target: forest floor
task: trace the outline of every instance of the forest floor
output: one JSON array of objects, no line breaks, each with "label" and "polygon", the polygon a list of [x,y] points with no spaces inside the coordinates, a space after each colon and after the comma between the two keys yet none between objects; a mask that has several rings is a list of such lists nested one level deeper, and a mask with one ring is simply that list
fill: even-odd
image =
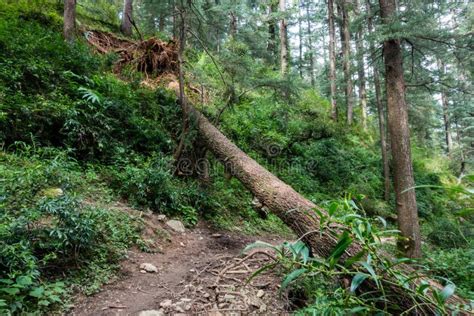
[{"label": "forest floor", "polygon": [[[122,263],[117,279],[113,282],[104,286],[100,292],[91,296],[80,295],[75,298],[73,307],[67,314],[74,315],[135,315],[146,316],[169,315],[229,315],[252,314],[288,314],[289,304],[285,294],[280,295],[279,286],[282,277],[273,269],[258,275],[247,284],[248,280],[256,270],[272,261],[271,252],[255,249],[246,254],[241,253],[245,246],[257,240],[278,244],[283,241],[281,237],[273,235],[251,237],[237,233],[217,231],[205,222],[200,222],[194,229],[188,229],[183,233],[177,233],[168,228],[164,222],[158,220],[156,215],[148,215],[146,221],[148,231],[162,231],[166,228],[169,233],[165,238],[162,234],[153,234],[159,243],[166,242],[157,253],[144,253],[137,249],[131,249]],[[150,273],[143,270],[143,263],[148,263],[157,268],[157,272]]]}]

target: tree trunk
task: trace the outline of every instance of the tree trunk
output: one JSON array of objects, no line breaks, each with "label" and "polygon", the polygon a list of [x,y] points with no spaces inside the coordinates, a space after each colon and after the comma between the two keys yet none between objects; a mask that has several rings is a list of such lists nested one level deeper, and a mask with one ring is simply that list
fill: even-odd
[{"label": "tree trunk", "polygon": [[[283,75],[287,74],[288,70],[288,46],[287,39],[288,41],[287,32],[287,22],[285,17],[282,17],[280,21],[280,28],[279,32],[280,38],[280,70]],[[281,14],[284,14],[286,10],[286,1],[284,0],[279,0],[279,10]]]},{"label": "tree trunk", "polygon": [[302,24],[301,7],[302,3],[299,3],[298,8],[298,30],[299,54],[298,67],[300,78],[303,79],[303,41]]},{"label": "tree trunk", "polygon": [[338,9],[341,20],[340,27],[342,52],[343,54],[343,67],[345,86],[345,95],[347,110],[347,124],[351,125],[353,121],[353,100],[352,93],[353,91],[351,74],[350,47],[349,15],[347,8],[346,0],[338,0]]},{"label": "tree trunk", "polygon": [[[382,161],[383,168],[384,190],[384,200],[388,202],[390,199],[390,176],[389,157],[388,148],[386,140],[385,110],[383,105],[381,87],[380,83],[379,72],[376,61],[376,57],[374,53],[375,49],[373,41],[370,41],[370,54],[372,59],[375,94],[376,103],[378,115],[379,126],[380,142]],[[370,0],[366,1],[367,22],[369,34],[373,32],[373,23],[371,13],[371,7]]]},{"label": "tree trunk", "polygon": [[336,59],[335,36],[334,9],[334,5],[333,0],[327,0],[328,8],[328,13],[329,35],[329,76],[330,90],[331,112],[331,116],[333,120],[337,120],[337,115],[336,92]]},{"label": "tree trunk", "polygon": [[[446,150],[448,154],[451,154],[453,145],[452,144],[451,130],[450,126],[449,111],[449,105],[445,87],[442,87],[441,96],[442,105],[443,113],[444,128],[445,132]],[[440,73],[440,79],[445,76],[445,72],[446,72],[445,66],[442,60],[441,59],[437,59],[438,69]]]},{"label": "tree trunk", "polygon": [[[410,136],[408,121],[408,111],[405,99],[405,85],[402,61],[403,60],[402,51],[399,39],[386,39],[383,44],[384,48],[383,53],[385,65],[388,117],[388,124],[391,141],[392,154],[394,165],[394,185],[396,196],[396,205],[398,216],[398,223],[401,234],[404,238],[399,244],[407,257],[416,258],[421,257],[421,240],[414,186],[415,186],[411,157]],[[381,17],[384,24],[389,25],[396,14],[396,9],[395,0],[379,0]]]},{"label": "tree trunk", "polygon": [[[308,40],[309,60],[309,71],[311,83],[311,87],[315,87],[314,65],[314,61],[313,48],[312,38],[313,34],[312,35],[311,21],[310,14],[310,10],[309,8],[310,4],[309,1],[306,5],[307,23],[307,28],[308,28],[307,32]],[[335,83],[334,86],[335,88]]]},{"label": "tree trunk", "polygon": [[234,12],[231,12],[230,15],[230,36],[234,38],[237,32],[237,18]]},{"label": "tree trunk", "polygon": [[70,42],[74,40],[75,27],[76,13],[76,0],[65,0],[64,3],[64,17],[63,34],[66,41]]},{"label": "tree trunk", "polygon": [[[318,210],[326,217],[327,212],[302,196],[243,152],[224,135],[203,115],[188,102],[184,102],[186,107],[185,111],[193,121],[192,125],[196,127],[201,145],[206,147],[224,165],[224,169],[232,176],[236,177],[261,203],[291,228],[300,239],[304,241],[314,254],[322,258],[328,258],[337,244],[338,236],[345,228],[339,225],[331,225],[331,229],[320,229],[320,218],[314,210]],[[417,307],[411,297],[406,295],[402,288],[392,288],[397,294],[392,297],[399,308],[406,310],[412,308],[413,314],[428,315],[433,313],[434,307],[429,303],[424,305],[417,302]],[[342,263],[346,260],[358,254],[363,249],[355,240],[346,250],[341,259]],[[361,288],[365,287],[365,291],[376,293],[381,290],[374,283],[366,281]],[[423,281],[427,281],[439,290],[444,288],[439,284],[421,276],[413,282],[418,284]],[[454,295],[449,298],[450,303],[466,303],[461,299]],[[406,265],[398,266],[406,272],[414,270]],[[179,87],[172,85],[178,95]]]},{"label": "tree trunk", "polygon": [[267,45],[267,51],[269,54],[271,58],[271,62],[272,64],[276,64],[276,42],[277,44],[276,36],[276,32],[275,21],[273,15],[276,11],[276,6],[273,0],[271,0],[269,5],[268,8],[268,29],[269,37]]},{"label": "tree trunk", "polygon": [[159,25],[158,29],[160,33],[163,33],[165,28],[165,19],[166,21],[165,15],[162,11],[159,16]]},{"label": "tree trunk", "polygon": [[[359,92],[359,99],[361,108],[362,124],[364,130],[367,130],[367,100],[366,89],[364,59],[363,31],[362,25],[360,25],[357,31],[356,36],[356,45],[358,64],[358,70]],[[358,0],[354,0],[354,9],[356,17],[360,17],[359,2]]]},{"label": "tree trunk", "polygon": [[121,24],[120,29],[123,34],[127,36],[131,36],[132,35],[132,31],[133,11],[133,0],[124,0],[123,12],[122,16],[122,20]]}]

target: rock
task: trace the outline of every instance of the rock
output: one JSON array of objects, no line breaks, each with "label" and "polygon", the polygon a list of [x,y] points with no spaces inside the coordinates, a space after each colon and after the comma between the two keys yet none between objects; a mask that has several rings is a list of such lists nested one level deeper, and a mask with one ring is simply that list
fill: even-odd
[{"label": "rock", "polygon": [[60,188],[50,188],[46,189],[42,192],[45,197],[51,198],[55,198],[63,195],[64,193],[62,189]]},{"label": "rock", "polygon": [[185,247],[185,244],[182,242],[180,242],[180,246]]},{"label": "rock", "polygon": [[179,233],[183,233],[185,232],[185,228],[181,221],[175,220],[170,220],[166,222],[166,225],[172,229],[174,231]]},{"label": "rock", "polygon": [[265,294],[266,293],[262,290],[259,290],[256,295],[258,298],[262,298]]},{"label": "rock", "polygon": [[191,302],[192,300],[193,299],[185,298],[181,298],[180,301],[187,303]]},{"label": "rock", "polygon": [[162,221],[166,221],[167,218],[166,215],[162,214],[158,215],[157,216],[157,220]]},{"label": "rock", "polygon": [[222,234],[214,233],[216,234],[212,234],[211,237],[215,238],[219,238],[222,237]]},{"label": "rock", "polygon": [[218,308],[221,309],[226,308],[228,305],[225,303],[220,303],[219,305],[218,303]]},{"label": "rock", "polygon": [[231,301],[235,300],[235,296],[230,294],[225,294],[224,299],[224,300],[228,302],[233,302]]},{"label": "rock", "polygon": [[157,273],[158,271],[157,267],[150,263],[142,263],[139,268],[149,273]]},{"label": "rock", "polygon": [[168,299],[166,300],[165,300],[160,303],[160,307],[164,308],[168,308],[172,306],[172,300]]},{"label": "rock", "polygon": [[160,310],[147,310],[139,312],[138,316],[165,316],[165,314]]},{"label": "rock", "polygon": [[210,296],[210,294],[206,292],[206,293],[203,294],[204,299],[205,298],[209,298]]},{"label": "rock", "polygon": [[140,273],[146,274],[147,272],[144,270],[140,270]]},{"label": "rock", "polygon": [[266,312],[267,308],[267,305],[266,304],[262,304],[259,309],[259,312],[262,313]]},{"label": "rock", "polygon": [[174,308],[175,311],[179,313],[183,313],[185,312],[183,308],[181,306],[177,305],[175,305]]}]

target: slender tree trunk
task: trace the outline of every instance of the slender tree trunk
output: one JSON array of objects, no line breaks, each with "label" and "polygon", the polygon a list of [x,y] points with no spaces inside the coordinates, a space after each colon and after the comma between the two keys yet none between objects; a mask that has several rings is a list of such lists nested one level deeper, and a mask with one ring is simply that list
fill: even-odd
[{"label": "slender tree trunk", "polygon": [[338,9],[341,20],[340,27],[342,52],[343,54],[343,67],[345,86],[345,95],[347,110],[347,124],[351,125],[353,121],[353,95],[352,97],[353,90],[351,74],[350,47],[349,15],[347,8],[346,0],[338,0]]},{"label": "slender tree trunk", "polygon": [[120,29],[123,34],[127,36],[131,36],[133,32],[132,31],[133,11],[133,0],[124,0],[123,12],[121,25]]},{"label": "slender tree trunk", "polygon": [[272,64],[276,64],[276,42],[277,44],[276,33],[275,20],[273,16],[273,14],[277,11],[276,6],[274,2],[274,0],[271,0],[269,5],[268,8],[268,29],[269,37],[267,45],[267,50],[271,58],[271,60]]},{"label": "slender tree trunk", "polygon": [[311,25],[310,6],[309,8],[310,4],[309,1],[306,5],[307,25],[308,30],[307,31],[308,40],[309,60],[309,71],[311,83],[311,87],[315,87],[314,66],[314,57],[313,50],[312,35],[313,37]]},{"label": "slender tree trunk", "polygon": [[329,76],[330,90],[331,112],[331,116],[333,120],[337,120],[337,115],[336,92],[336,57],[335,38],[334,5],[334,0],[327,0],[328,8],[329,45]]},{"label": "slender tree trunk", "polygon": [[[411,158],[410,135],[408,120],[408,111],[405,99],[405,85],[402,61],[403,61],[402,50],[399,39],[388,39],[384,41],[384,48],[383,53],[385,65],[389,134],[390,132],[392,153],[394,165],[394,185],[396,196],[396,205],[398,216],[398,223],[401,234],[404,238],[399,244],[406,256],[413,258],[417,258],[421,257],[421,240],[415,192],[414,187],[415,185]],[[379,0],[381,17],[384,24],[389,25],[396,14],[396,9],[395,0]]]},{"label": "slender tree trunk", "polygon": [[235,36],[237,32],[237,18],[234,12],[231,12],[230,15],[230,33],[231,37],[235,37]]},{"label": "slender tree trunk", "polygon": [[164,32],[165,26],[165,15],[162,11],[162,13],[160,13],[159,18],[159,32],[162,33]]},{"label": "slender tree trunk", "polygon": [[[375,51],[375,47],[373,42],[371,39],[370,44],[370,55],[372,59],[373,71],[373,75],[375,91],[375,99],[377,108],[379,125],[380,143],[383,170],[384,188],[384,200],[388,202],[390,199],[390,177],[389,156],[387,143],[386,138],[385,109],[382,100],[382,94],[380,82],[379,71],[376,60],[377,59],[374,53]],[[370,0],[366,1],[367,24],[369,33],[373,33],[373,20]]]},{"label": "slender tree trunk", "polygon": [[[287,32],[287,22],[285,17],[282,17],[280,21],[280,28],[279,32],[280,38],[280,70],[283,75],[285,75],[288,71],[288,56],[288,46],[287,39],[288,41]],[[281,14],[284,14],[286,10],[286,1],[284,0],[279,0],[279,10]]]},{"label": "slender tree trunk", "polygon": [[65,0],[64,3],[64,17],[63,34],[66,41],[70,42],[74,40],[75,27],[76,13],[76,0]]},{"label": "slender tree trunk", "polygon": [[299,57],[298,66],[300,78],[303,79],[303,41],[302,24],[301,7],[302,3],[299,3],[298,8],[298,29],[299,49]]},{"label": "slender tree trunk", "polygon": [[[453,145],[452,142],[451,130],[450,126],[449,111],[449,104],[446,92],[446,88],[442,87],[441,96],[443,115],[444,126],[445,132],[446,150],[448,154],[451,154]],[[446,71],[445,66],[442,60],[441,59],[437,59],[438,69],[440,73],[440,77],[444,77]]]},{"label": "slender tree trunk", "polygon": [[[362,25],[360,25],[357,31],[356,36],[356,44],[358,64],[358,70],[359,92],[359,99],[361,108],[362,124],[364,130],[367,130],[367,102],[366,85],[364,59],[363,31]],[[354,0],[354,10],[357,17],[360,17],[359,0]]]}]

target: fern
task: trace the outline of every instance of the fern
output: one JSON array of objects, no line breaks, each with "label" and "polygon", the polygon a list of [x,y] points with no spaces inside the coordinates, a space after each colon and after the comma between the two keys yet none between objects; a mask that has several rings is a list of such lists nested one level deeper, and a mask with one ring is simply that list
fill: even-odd
[{"label": "fern", "polygon": [[100,105],[102,102],[101,97],[97,92],[90,89],[83,87],[78,88],[78,90],[81,94],[82,92],[82,98],[92,103],[94,103]]}]

